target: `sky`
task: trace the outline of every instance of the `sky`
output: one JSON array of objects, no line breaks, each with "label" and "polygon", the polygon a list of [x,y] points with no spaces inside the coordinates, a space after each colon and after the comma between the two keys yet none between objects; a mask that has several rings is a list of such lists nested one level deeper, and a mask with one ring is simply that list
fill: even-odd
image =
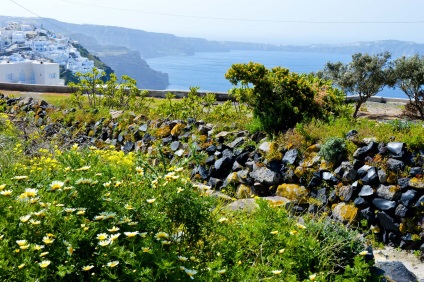
[{"label": "sky", "polygon": [[424,27],[424,1],[418,0],[272,0],[116,0],[2,0],[0,6],[0,16],[15,16],[51,18],[68,23],[106,25],[138,29],[153,32],[168,33],[186,37],[197,37],[212,40],[235,41],[265,43],[280,45],[297,44],[301,45],[314,44],[336,44],[380,40],[400,40],[424,43],[423,31]]}]

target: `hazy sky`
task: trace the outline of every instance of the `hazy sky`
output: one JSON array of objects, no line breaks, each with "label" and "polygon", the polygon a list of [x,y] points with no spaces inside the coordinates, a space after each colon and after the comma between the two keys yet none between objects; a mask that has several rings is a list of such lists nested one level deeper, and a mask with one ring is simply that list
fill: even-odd
[{"label": "hazy sky", "polygon": [[227,40],[279,44],[344,43],[363,41],[393,39],[424,43],[424,1],[419,0],[296,0],[135,0],[1,0],[0,15],[33,17],[38,16],[55,19],[69,23],[107,25],[132,28],[155,32],[171,33],[179,36],[198,37],[214,40]]}]

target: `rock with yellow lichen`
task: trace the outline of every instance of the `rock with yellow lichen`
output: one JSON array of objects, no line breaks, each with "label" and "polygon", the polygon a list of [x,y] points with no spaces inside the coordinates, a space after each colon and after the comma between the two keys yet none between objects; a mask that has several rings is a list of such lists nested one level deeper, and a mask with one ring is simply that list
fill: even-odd
[{"label": "rock with yellow lichen", "polygon": [[178,136],[182,133],[183,129],[187,126],[186,125],[182,123],[177,123],[172,129],[171,131],[171,135],[174,136]]},{"label": "rock with yellow lichen", "polygon": [[351,204],[347,204],[343,202],[338,204],[333,205],[332,210],[333,217],[338,220],[343,222],[344,223],[350,223],[354,222],[358,219],[359,215],[358,208]]},{"label": "rock with yellow lichen", "polygon": [[287,184],[286,183],[279,185],[277,188],[276,195],[279,196],[284,197],[296,203],[302,204],[307,203],[309,192],[304,186],[301,186],[297,184]]}]

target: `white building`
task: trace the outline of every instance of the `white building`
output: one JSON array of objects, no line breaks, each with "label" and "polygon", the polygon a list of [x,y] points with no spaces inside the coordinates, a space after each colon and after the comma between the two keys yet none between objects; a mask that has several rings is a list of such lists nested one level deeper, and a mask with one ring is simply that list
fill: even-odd
[{"label": "white building", "polygon": [[5,61],[0,62],[0,82],[13,83],[39,84],[48,85],[63,85],[63,81],[59,77],[59,64],[55,63],[42,62],[36,61],[31,61],[21,61],[17,62]]},{"label": "white building", "polygon": [[10,21],[8,22],[7,23],[7,27],[5,28],[12,30],[19,30],[20,28],[20,24],[18,22]]},{"label": "white building", "polygon": [[14,33],[13,31],[12,38],[12,43],[24,43],[25,41],[25,37],[26,37],[24,32],[20,31],[15,31]]}]

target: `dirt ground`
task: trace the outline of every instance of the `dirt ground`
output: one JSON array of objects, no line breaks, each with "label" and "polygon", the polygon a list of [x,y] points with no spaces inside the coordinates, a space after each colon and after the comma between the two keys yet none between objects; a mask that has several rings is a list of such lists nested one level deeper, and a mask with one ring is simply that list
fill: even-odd
[{"label": "dirt ground", "polygon": [[384,103],[378,102],[366,102],[361,108],[358,114],[358,118],[366,118],[374,120],[386,120],[399,119],[406,118],[402,114],[404,107],[407,103],[399,102],[388,102]]}]

